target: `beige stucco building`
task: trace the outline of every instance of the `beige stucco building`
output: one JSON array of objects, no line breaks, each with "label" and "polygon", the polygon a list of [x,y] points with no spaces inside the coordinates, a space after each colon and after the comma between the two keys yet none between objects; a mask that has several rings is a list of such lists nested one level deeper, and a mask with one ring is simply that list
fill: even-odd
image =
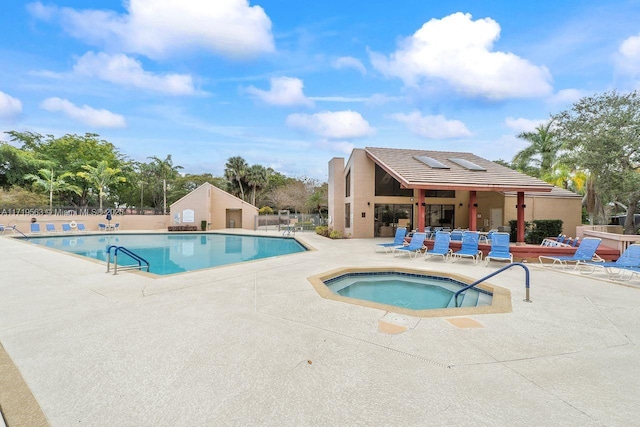
[{"label": "beige stucco building", "polygon": [[207,222],[206,230],[211,230],[229,228],[241,228],[253,230],[255,218],[258,214],[258,208],[220,189],[209,183],[205,183],[171,205],[170,210],[170,225],[193,225],[200,229],[202,220]]},{"label": "beige stucco building", "polygon": [[[457,228],[485,231],[508,226],[510,220],[517,220],[519,224],[536,219],[559,219],[563,221],[563,233],[574,236],[581,223],[581,196],[469,153],[379,148],[354,149],[347,162],[342,158],[333,158],[329,163],[329,203],[330,227],[341,231],[347,236],[358,238],[385,237],[393,236],[398,225],[420,230],[427,226]],[[524,226],[518,226],[518,242],[524,242]]]}]

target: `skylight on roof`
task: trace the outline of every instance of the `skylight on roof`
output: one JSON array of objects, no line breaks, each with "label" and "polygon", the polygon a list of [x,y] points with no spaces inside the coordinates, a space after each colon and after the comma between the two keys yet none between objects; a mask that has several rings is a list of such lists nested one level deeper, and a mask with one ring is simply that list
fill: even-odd
[{"label": "skylight on roof", "polygon": [[414,156],[414,160],[415,159],[423,163],[432,168],[437,169],[450,169],[450,167],[444,164],[437,160],[427,156],[422,155],[420,156]]},{"label": "skylight on roof", "polygon": [[465,159],[459,158],[451,158],[447,159],[471,171],[486,171],[486,168],[483,167],[478,165],[477,164]]}]

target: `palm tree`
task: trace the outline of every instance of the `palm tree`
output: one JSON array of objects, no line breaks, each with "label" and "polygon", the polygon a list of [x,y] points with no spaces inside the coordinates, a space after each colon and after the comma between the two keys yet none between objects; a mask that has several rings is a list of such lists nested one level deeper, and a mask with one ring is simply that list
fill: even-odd
[{"label": "palm tree", "polygon": [[62,174],[56,177],[53,169],[39,169],[38,173],[40,176],[32,174],[25,174],[24,179],[33,181],[35,185],[44,189],[49,192],[49,206],[50,212],[53,212],[53,196],[54,192],[70,191],[80,195],[82,190],[78,187],[65,181],[66,178],[74,175],[68,172]]},{"label": "palm tree", "polygon": [[109,186],[119,182],[125,182],[127,179],[120,175],[121,171],[119,168],[111,168],[106,161],[100,161],[95,167],[90,165],[83,165],[82,167],[87,172],[79,172],[76,174],[84,179],[98,190],[99,198],[99,208],[102,210],[104,196],[108,190]]},{"label": "palm tree", "polygon": [[260,165],[253,165],[247,169],[246,176],[247,184],[252,187],[252,193],[251,204],[255,206],[256,200],[256,193],[258,188],[262,189],[267,185],[268,181],[268,172],[266,168]]},{"label": "palm tree", "polygon": [[549,174],[557,160],[559,152],[562,146],[552,129],[553,122],[551,119],[548,123],[539,125],[534,132],[523,132],[517,137],[529,141],[531,145],[517,153],[513,159],[513,163],[518,170],[524,171],[532,163],[536,164],[539,168],[539,176],[543,176]]},{"label": "palm tree", "polygon": [[583,195],[585,194],[586,184],[588,179],[588,175],[584,171],[573,168],[567,163],[558,162],[549,174],[542,176],[543,180],[554,185],[574,192]]},{"label": "palm tree", "polygon": [[247,172],[248,164],[243,158],[239,156],[235,156],[228,159],[225,165],[224,175],[227,180],[233,183],[235,181],[239,187],[240,193],[242,200],[245,200],[244,190],[243,188],[242,181],[245,177]]},{"label": "palm tree", "polygon": [[158,190],[158,185],[154,185],[154,206],[159,206],[159,196],[162,195],[163,205],[163,213],[166,214],[167,198],[167,189],[171,190],[173,183],[180,175],[179,170],[184,168],[182,166],[174,165],[172,160],[172,156],[170,154],[163,160],[155,156],[148,157],[152,160],[152,162],[144,166],[145,173],[149,176],[149,181],[153,182],[154,181],[162,186],[161,190]]}]

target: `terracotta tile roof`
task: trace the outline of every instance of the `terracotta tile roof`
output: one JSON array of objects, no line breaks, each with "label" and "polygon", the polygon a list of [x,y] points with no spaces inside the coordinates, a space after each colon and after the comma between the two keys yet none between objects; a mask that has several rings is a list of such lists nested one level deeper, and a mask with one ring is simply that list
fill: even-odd
[{"label": "terracotta tile roof", "polygon": [[[502,191],[549,192],[553,190],[553,185],[482,158],[471,153],[401,149],[366,147],[365,151],[371,159],[407,188],[475,190],[480,191]],[[452,158],[464,159],[487,170],[482,171],[470,170],[450,160]],[[417,156],[427,156],[443,164],[449,169],[434,168],[416,159]]]}]

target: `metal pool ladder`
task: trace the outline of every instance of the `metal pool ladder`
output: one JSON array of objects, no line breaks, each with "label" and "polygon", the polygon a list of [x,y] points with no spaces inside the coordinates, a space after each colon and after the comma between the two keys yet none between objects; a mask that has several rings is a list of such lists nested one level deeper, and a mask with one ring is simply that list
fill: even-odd
[{"label": "metal pool ladder", "polygon": [[112,246],[107,247],[107,269],[106,273],[110,271],[111,263],[111,252],[114,248],[114,258],[113,267],[114,275],[116,275],[119,269],[117,260],[119,251],[127,255],[136,261],[138,265],[134,264],[122,266],[121,265],[120,270],[126,270],[137,269],[142,271],[144,268],[149,273],[149,262],[143,258],[122,246],[110,245]]},{"label": "metal pool ladder", "polygon": [[525,271],[525,277],[526,295],[524,301],[527,302],[532,302],[530,299],[530,272],[527,266],[522,263],[516,262],[505,266],[494,272],[457,291],[454,296],[455,300],[455,307],[459,307],[458,302],[458,297],[461,293],[502,272],[512,267],[517,266],[522,267]]}]

